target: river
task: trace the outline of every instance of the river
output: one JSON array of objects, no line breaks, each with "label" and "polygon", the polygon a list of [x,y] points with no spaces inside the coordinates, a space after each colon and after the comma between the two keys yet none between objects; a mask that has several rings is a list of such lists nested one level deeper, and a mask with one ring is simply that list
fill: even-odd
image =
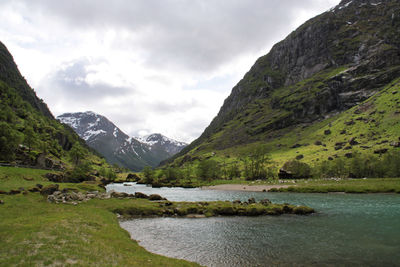
[{"label": "river", "polygon": [[306,205],[316,209],[317,213],[309,216],[290,215],[250,217],[219,217],[195,219],[183,218],[147,218],[122,221],[121,226],[129,232],[133,238],[149,251],[170,257],[184,259],[208,266],[319,266],[323,265],[368,266],[400,266],[400,195],[392,194],[312,194],[223,191],[175,188],[153,188],[142,185],[123,186],[122,184],[112,184],[107,186],[107,190],[131,193],[138,191],[148,194],[159,194],[172,201],[246,200],[253,197],[257,200],[268,198],[273,202]]}]

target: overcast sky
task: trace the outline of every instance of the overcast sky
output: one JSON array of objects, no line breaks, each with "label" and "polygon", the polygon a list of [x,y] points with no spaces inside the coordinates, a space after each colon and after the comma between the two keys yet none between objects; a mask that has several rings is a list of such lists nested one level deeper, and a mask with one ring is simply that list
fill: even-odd
[{"label": "overcast sky", "polygon": [[224,100],[230,93],[232,88],[250,68],[257,58],[267,53],[271,47],[308,19],[327,10],[340,2],[338,0],[121,0],[0,0],[0,40],[8,47],[22,73],[37,93],[48,105],[55,116],[66,112],[93,111],[107,117],[130,136],[137,136],[158,132],[177,140],[189,142],[197,138],[216,115]]}]

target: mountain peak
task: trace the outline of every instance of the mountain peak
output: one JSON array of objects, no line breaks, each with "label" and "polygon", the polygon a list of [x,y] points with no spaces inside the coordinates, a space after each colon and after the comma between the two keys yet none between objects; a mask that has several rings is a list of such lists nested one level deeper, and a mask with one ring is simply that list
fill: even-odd
[{"label": "mountain peak", "polygon": [[87,112],[67,113],[63,114],[57,117],[61,122],[66,124],[73,128],[78,135],[85,140],[87,144],[100,153],[112,163],[116,163],[135,171],[141,170],[145,166],[157,166],[163,160],[179,152],[186,144],[169,138],[159,133],[155,133],[144,137],[130,137],[122,131],[113,123],[103,116],[92,111],[85,111]]}]

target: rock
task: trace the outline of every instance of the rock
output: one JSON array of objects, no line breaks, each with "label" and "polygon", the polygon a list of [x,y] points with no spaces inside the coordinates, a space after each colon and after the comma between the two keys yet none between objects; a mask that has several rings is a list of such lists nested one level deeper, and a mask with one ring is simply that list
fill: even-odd
[{"label": "rock", "polygon": [[235,200],[231,203],[236,204],[241,204],[241,201],[239,200]]},{"label": "rock", "polygon": [[291,179],[293,178],[293,174],[289,171],[284,170],[286,169],[281,168],[279,171],[278,176],[281,179]]},{"label": "rock", "polygon": [[53,194],[56,190],[57,192],[59,188],[59,185],[57,184],[53,184],[46,186],[41,189],[40,192],[41,195],[47,195],[45,196]]},{"label": "rock", "polygon": [[152,201],[167,200],[165,199],[159,195],[157,194],[152,194],[147,198]]},{"label": "rock", "polygon": [[356,137],[351,137],[353,138],[350,138],[349,142],[348,143],[352,146],[360,144],[356,141]]},{"label": "rock", "polygon": [[340,133],[342,135],[347,133],[347,131],[345,130],[341,130]]},{"label": "rock", "polygon": [[317,146],[322,145],[322,142],[318,140],[314,142],[314,145],[319,145]]},{"label": "rock", "polygon": [[64,180],[66,180],[63,174],[50,173],[46,173],[44,176],[50,181],[59,183],[63,182],[67,182]]},{"label": "rock", "polygon": [[271,202],[269,199],[264,199],[260,201],[261,204],[266,206],[272,203]]},{"label": "rock", "polygon": [[335,146],[335,148],[333,149],[338,150],[342,149],[342,146]]},{"label": "rock", "polygon": [[123,184],[123,186],[133,186],[130,184]]},{"label": "rock", "polygon": [[347,121],[343,123],[348,126],[353,125],[356,123],[352,120],[349,120],[351,121]]},{"label": "rock", "polygon": [[351,150],[352,148],[352,146],[348,146],[344,147],[344,150]]},{"label": "rock", "polygon": [[89,193],[87,193],[86,196],[87,198],[92,199],[97,197],[97,194]]},{"label": "rock", "polygon": [[392,142],[390,145],[397,148],[398,147],[400,147],[400,142]]},{"label": "rock", "polygon": [[325,130],[324,133],[326,135],[327,135],[331,134],[331,130],[327,129],[329,130]]},{"label": "rock", "polygon": [[0,190],[0,194],[7,194],[7,192],[2,190]]},{"label": "rock", "polygon": [[286,213],[291,213],[293,210],[293,208],[292,208],[286,204],[283,206],[283,212]]},{"label": "rock", "polygon": [[378,149],[374,150],[374,153],[377,154],[383,154],[387,152],[389,150],[386,148],[380,148],[382,149]]},{"label": "rock", "polygon": [[351,152],[347,153],[345,155],[346,158],[352,158],[353,157],[353,153]]},{"label": "rock", "polygon": [[333,157],[328,157],[328,160],[332,161],[333,159]]},{"label": "rock", "polygon": [[27,190],[30,192],[38,192],[41,190],[37,187],[34,187]]},{"label": "rock", "polygon": [[0,205],[3,205],[4,203],[4,201],[2,200],[0,200]]},{"label": "rock", "polygon": [[301,147],[301,144],[297,144],[299,143],[293,145],[289,148],[296,148]]},{"label": "rock", "polygon": [[140,180],[140,178],[137,174],[133,173],[129,173],[126,178],[126,181],[131,181],[136,182]]},{"label": "rock", "polygon": [[109,195],[113,198],[125,198],[129,196],[130,195],[124,192],[113,192]]},{"label": "rock", "polygon": [[37,187],[40,189],[42,189],[43,185],[39,184],[36,184],[36,188]]},{"label": "rock", "polygon": [[135,198],[139,198],[148,199],[149,197],[149,196],[143,193],[139,192],[135,192],[134,196]]},{"label": "rock", "polygon": [[51,203],[53,203],[57,201],[57,198],[53,195],[48,195],[47,197],[47,201]]},{"label": "rock", "polygon": [[12,190],[14,189],[10,190],[8,194],[10,195],[14,195],[19,194],[22,192],[19,190]]},{"label": "rock", "polygon": [[253,198],[249,198],[248,201],[249,205],[250,204],[256,203],[255,199]]},{"label": "rock", "polygon": [[301,154],[296,156],[296,160],[299,160],[304,158],[304,155]]}]

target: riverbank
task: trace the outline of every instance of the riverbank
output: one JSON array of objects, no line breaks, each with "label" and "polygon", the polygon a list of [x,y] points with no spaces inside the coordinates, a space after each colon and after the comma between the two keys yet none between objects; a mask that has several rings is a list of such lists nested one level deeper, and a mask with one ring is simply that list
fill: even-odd
[{"label": "riverbank", "polygon": [[338,192],[347,193],[400,193],[400,178],[370,178],[366,179],[323,179],[291,180],[284,180],[279,183],[268,182],[268,184],[242,184],[244,183],[236,184],[223,184],[206,186],[202,186],[201,189],[214,190],[241,191],[247,191],[283,192],[310,193],[328,193],[333,192],[340,193]]},{"label": "riverbank", "polygon": [[[0,243],[0,266],[47,266],[68,265],[89,266],[93,265],[114,266],[198,266],[198,264],[162,256],[151,253],[142,248],[136,241],[131,239],[129,234],[120,227],[118,219],[153,216],[162,217],[207,217],[223,215],[228,216],[238,215],[246,216],[290,214],[308,214],[315,211],[311,208],[286,204],[271,204],[267,200],[257,203],[252,199],[244,202],[215,201],[209,202],[188,202],[152,201],[123,193],[115,194],[115,197],[105,196],[104,190],[94,183],[88,184],[59,184],[58,198],[65,197],[66,203],[55,204],[48,201],[48,196],[39,194],[39,184],[45,186],[55,185],[43,177],[44,171],[21,168],[0,167]],[[72,199],[82,195],[86,196],[84,200]],[[97,189],[98,193],[86,193]],[[55,191],[52,196],[56,196]]]},{"label": "riverbank", "polygon": [[256,185],[236,184],[219,184],[221,185],[203,186],[202,185],[201,189],[206,190],[213,190],[234,191],[240,191],[259,192],[266,192],[272,190],[270,189],[277,190],[290,187],[288,186],[290,185]]}]

